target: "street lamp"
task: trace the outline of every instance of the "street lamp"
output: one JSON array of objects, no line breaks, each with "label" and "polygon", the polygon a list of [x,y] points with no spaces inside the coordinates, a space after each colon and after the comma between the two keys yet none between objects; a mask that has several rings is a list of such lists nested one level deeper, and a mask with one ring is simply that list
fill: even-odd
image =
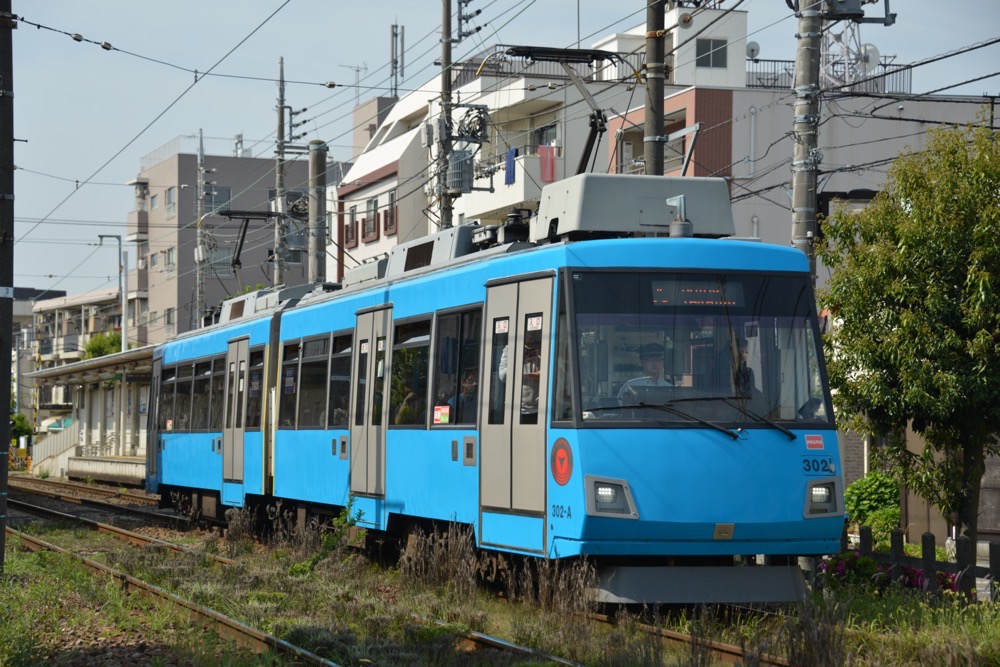
[{"label": "street lamp", "polygon": [[119,253],[119,290],[121,306],[121,351],[125,352],[128,348],[127,323],[127,276],[125,272],[125,268],[127,261],[127,254],[123,251],[122,244],[122,237],[119,235],[109,235],[101,234],[99,237],[102,246],[104,239],[108,238],[117,240]]}]

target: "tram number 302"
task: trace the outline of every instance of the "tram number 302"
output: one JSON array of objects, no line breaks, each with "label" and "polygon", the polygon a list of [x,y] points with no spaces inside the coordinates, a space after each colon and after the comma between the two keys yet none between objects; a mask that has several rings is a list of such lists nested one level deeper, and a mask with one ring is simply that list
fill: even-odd
[{"label": "tram number 302", "polygon": [[802,461],[803,473],[807,475],[832,475],[835,471],[834,465],[832,457],[804,457]]},{"label": "tram number 302", "polygon": [[558,505],[552,505],[551,510],[551,516],[554,518],[572,518],[572,510],[570,506]]}]

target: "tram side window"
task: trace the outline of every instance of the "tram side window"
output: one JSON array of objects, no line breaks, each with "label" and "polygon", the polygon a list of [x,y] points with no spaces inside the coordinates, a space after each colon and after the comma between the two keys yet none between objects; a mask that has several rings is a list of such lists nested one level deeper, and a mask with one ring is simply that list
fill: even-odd
[{"label": "tram side window", "polygon": [[264,349],[258,349],[250,352],[249,357],[249,374],[247,392],[247,411],[245,428],[253,430],[260,429],[263,398]]},{"label": "tram side window", "polygon": [[481,309],[445,315],[439,317],[436,337],[434,387],[435,395],[433,424],[475,424],[479,400],[478,386],[480,378],[479,372],[482,320]]},{"label": "tram side window", "polygon": [[328,362],[329,338],[323,338],[303,341],[298,403],[298,428],[316,428],[325,426],[326,414],[326,398]]},{"label": "tram side window", "polygon": [[173,431],[191,431],[191,393],[193,370],[194,366],[188,362],[179,366],[177,370],[177,377],[175,387],[174,418]]},{"label": "tram side window", "polygon": [[295,418],[300,352],[300,343],[285,343],[282,361],[278,392],[279,396],[278,403],[278,428],[295,428]]},{"label": "tram side window", "polygon": [[161,378],[159,400],[159,404],[157,412],[157,426],[159,431],[172,431],[174,426],[173,415],[174,394],[177,370],[176,367],[163,368]]},{"label": "tram side window", "polygon": [[352,350],[352,335],[348,334],[335,336],[333,340],[331,360],[329,374],[328,417],[328,427],[334,427],[346,426],[349,408],[351,356]]},{"label": "tram side window", "polygon": [[223,427],[226,361],[224,356],[220,356],[213,359],[212,366],[212,378],[210,392],[211,395],[209,428],[212,431],[221,431]]},{"label": "tram side window", "polygon": [[390,389],[390,404],[389,423],[396,425],[426,425],[428,377],[428,363],[430,340],[430,320],[396,325],[391,365],[392,373]]},{"label": "tram side window", "polygon": [[194,368],[194,375],[192,387],[191,430],[202,431],[208,428],[211,380],[211,361],[198,362]]}]

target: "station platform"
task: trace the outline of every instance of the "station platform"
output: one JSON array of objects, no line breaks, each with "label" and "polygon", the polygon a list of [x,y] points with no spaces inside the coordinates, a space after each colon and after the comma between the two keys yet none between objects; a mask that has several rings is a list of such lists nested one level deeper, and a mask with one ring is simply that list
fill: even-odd
[{"label": "station platform", "polygon": [[99,457],[69,457],[66,475],[69,479],[78,480],[89,480],[122,484],[141,488],[145,486],[146,468],[146,462],[144,457],[119,456],[103,456]]}]

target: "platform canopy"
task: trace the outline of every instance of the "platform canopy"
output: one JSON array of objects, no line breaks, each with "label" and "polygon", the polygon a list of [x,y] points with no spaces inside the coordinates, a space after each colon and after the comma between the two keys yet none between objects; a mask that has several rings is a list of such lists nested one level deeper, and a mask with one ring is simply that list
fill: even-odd
[{"label": "platform canopy", "polygon": [[66,385],[78,385],[96,382],[100,380],[121,379],[127,382],[149,383],[151,376],[154,346],[147,346],[126,351],[39,370],[29,373],[25,373],[23,377],[33,379],[39,384]]}]

